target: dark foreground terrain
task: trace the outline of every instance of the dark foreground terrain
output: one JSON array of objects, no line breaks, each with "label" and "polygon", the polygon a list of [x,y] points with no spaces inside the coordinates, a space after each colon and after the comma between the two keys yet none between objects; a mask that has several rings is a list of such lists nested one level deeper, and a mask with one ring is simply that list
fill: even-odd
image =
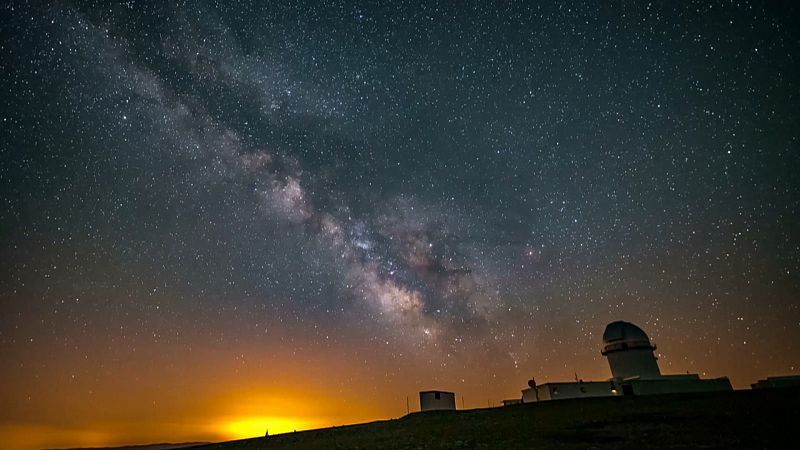
[{"label": "dark foreground terrain", "polygon": [[417,413],[395,420],[271,436],[196,447],[204,450],[277,449],[525,449],[669,449],[800,448],[797,431],[800,427],[800,388],[702,394],[688,394],[642,397],[626,397],[567,400],[489,409],[448,412]]}]

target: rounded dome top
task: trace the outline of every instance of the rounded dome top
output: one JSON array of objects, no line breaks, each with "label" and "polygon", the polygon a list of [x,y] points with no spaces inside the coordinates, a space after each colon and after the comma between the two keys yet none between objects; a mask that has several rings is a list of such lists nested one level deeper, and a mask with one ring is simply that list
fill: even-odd
[{"label": "rounded dome top", "polygon": [[601,353],[604,355],[610,352],[630,349],[643,348],[654,350],[655,346],[651,345],[649,338],[645,332],[640,328],[632,323],[621,321],[617,321],[608,324],[603,335],[603,341],[604,347]]}]

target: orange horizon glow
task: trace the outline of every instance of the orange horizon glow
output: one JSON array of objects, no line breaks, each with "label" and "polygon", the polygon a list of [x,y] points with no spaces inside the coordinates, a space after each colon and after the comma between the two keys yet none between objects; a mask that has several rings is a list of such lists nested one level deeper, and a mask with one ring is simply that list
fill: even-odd
[{"label": "orange horizon glow", "polygon": [[[267,394],[258,394],[251,400],[243,400],[234,394],[230,399],[238,399],[219,405],[219,409],[232,412],[217,416],[199,411],[195,414],[180,419],[155,417],[152,422],[101,422],[60,426],[29,423],[0,424],[0,440],[4,448],[25,449],[95,447],[109,447],[157,443],[206,442],[217,442],[262,437],[268,432],[273,435],[333,426],[351,417],[354,422],[369,421],[371,416],[351,416],[326,417],[318,415],[326,409],[321,403],[312,404],[313,399],[306,396],[297,396],[298,403],[307,403],[312,406],[297,408],[286,408],[286,396],[271,397]],[[287,414],[279,414],[280,409],[286,410]]]},{"label": "orange horizon glow", "polygon": [[243,439],[264,436],[268,431],[270,435],[300,431],[323,427],[319,423],[296,417],[268,416],[253,416],[251,417],[242,417],[227,419],[224,423],[224,429],[229,440]]},{"label": "orange horizon glow", "polygon": [[[162,442],[216,442],[264,436],[268,429],[270,435],[405,416],[407,396],[412,412],[418,409],[417,391],[429,388],[456,391],[460,409],[463,396],[467,408],[483,407],[517,395],[532,374],[540,381],[571,379],[576,370],[583,379],[605,379],[609,374],[607,364],[591,341],[577,347],[584,353],[568,357],[556,357],[548,367],[505,368],[495,376],[503,354],[484,361],[464,360],[445,366],[431,366],[428,357],[417,356],[396,360],[389,354],[366,350],[370,364],[364,366],[362,356],[354,356],[348,348],[359,348],[344,340],[338,347],[297,352],[253,338],[237,345],[236,351],[208,344],[175,360],[176,351],[167,345],[139,347],[145,359],[156,359],[155,366],[131,360],[123,372],[104,372],[101,366],[73,377],[68,371],[74,364],[67,355],[54,355],[50,363],[64,369],[33,378],[13,368],[5,373],[6,386],[3,399],[8,406],[5,417],[15,417],[14,422],[0,418],[0,442],[12,449],[26,450],[52,448],[120,446]],[[737,387],[744,387],[763,371],[722,358],[703,361],[704,377],[730,376]],[[682,362],[686,348],[671,339],[658,339],[660,352],[667,356],[659,360],[663,373],[681,373],[683,369],[702,372]],[[111,358],[99,351],[98,362]],[[231,352],[245,363],[232,362]],[[576,361],[575,366],[563,366],[565,360]],[[12,393],[26,393],[6,401]]]},{"label": "orange horizon glow", "polygon": [[[218,442],[291,432],[394,418],[406,415],[406,397],[412,411],[418,410],[417,392],[427,389],[456,391],[458,408],[481,408],[517,396],[533,374],[539,382],[571,380],[576,372],[584,379],[606,379],[610,374],[606,360],[599,354],[599,336],[580,336],[568,321],[551,323],[562,341],[529,343],[533,356],[513,366],[507,353],[475,351],[451,356],[434,346],[417,353],[401,355],[386,351],[386,341],[371,341],[362,329],[339,330],[336,342],[324,347],[306,345],[301,331],[271,327],[271,339],[265,339],[261,328],[241,330],[238,335],[227,335],[223,344],[214,337],[246,320],[234,315],[209,324],[202,335],[184,335],[172,342],[152,342],[144,338],[126,341],[125,351],[98,341],[74,342],[80,352],[67,350],[50,355],[46,364],[57,369],[31,377],[26,369],[42,361],[37,351],[18,354],[17,361],[1,374],[4,385],[0,401],[6,408],[0,414],[0,440],[6,448],[24,450],[55,448],[120,446],[164,442]],[[642,325],[659,345],[660,365],[663,373],[699,372],[705,377],[729,376],[736,387],[745,388],[759,377],[789,372],[790,355],[758,368],[720,352],[702,360],[692,358],[694,349],[679,340],[691,332],[678,326],[660,330]],[[60,340],[46,341],[47,335],[39,332],[36,344],[59,349]],[[774,336],[764,333],[764,342],[779,342],[782,337],[776,330]],[[599,331],[612,316],[597,318]],[[165,322],[161,335],[176,324]],[[185,351],[186,342],[192,342],[192,351]],[[546,347],[549,353],[532,352]]]}]

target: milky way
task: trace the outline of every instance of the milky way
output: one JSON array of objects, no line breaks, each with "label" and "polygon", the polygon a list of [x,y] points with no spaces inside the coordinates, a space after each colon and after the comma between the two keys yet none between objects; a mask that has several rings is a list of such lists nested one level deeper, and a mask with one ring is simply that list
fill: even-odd
[{"label": "milky way", "polygon": [[[318,425],[400,414],[406,393],[439,386],[465,393],[479,406],[516,393],[533,373],[540,379],[608,376],[597,343],[605,322],[621,319],[639,323],[659,344],[661,370],[727,375],[739,386],[769,374],[797,372],[800,353],[799,114],[800,35],[796,7],[720,2],[651,3],[441,4],[402,2],[387,7],[347,2],[216,3],[99,5],[91,2],[58,2],[48,7],[11,2],[2,7],[1,246],[5,262],[0,277],[0,378],[6,407],[0,422],[87,429],[98,414],[84,411],[78,424],[64,419],[73,399],[96,396],[100,386],[136,385],[152,365],[187,373],[202,353],[218,368],[197,378],[220,394],[251,380],[303,380],[309,388],[337,392],[330,404],[346,406],[359,397],[349,386],[369,385],[378,405],[357,417],[319,411]],[[168,389],[158,384],[130,404],[155,404]],[[118,423],[140,420],[149,413],[131,405]],[[45,421],[35,413],[48,403],[52,412]]]}]

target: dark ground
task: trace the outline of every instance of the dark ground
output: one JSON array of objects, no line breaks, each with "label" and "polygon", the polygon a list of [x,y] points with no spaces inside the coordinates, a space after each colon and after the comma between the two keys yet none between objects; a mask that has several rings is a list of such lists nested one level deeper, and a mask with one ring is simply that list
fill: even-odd
[{"label": "dark ground", "polygon": [[285,434],[196,447],[203,450],[278,449],[613,449],[669,449],[800,448],[796,434],[800,426],[800,389],[774,389],[769,390],[639,397],[624,397],[566,400],[468,411],[417,413],[395,420]]}]

